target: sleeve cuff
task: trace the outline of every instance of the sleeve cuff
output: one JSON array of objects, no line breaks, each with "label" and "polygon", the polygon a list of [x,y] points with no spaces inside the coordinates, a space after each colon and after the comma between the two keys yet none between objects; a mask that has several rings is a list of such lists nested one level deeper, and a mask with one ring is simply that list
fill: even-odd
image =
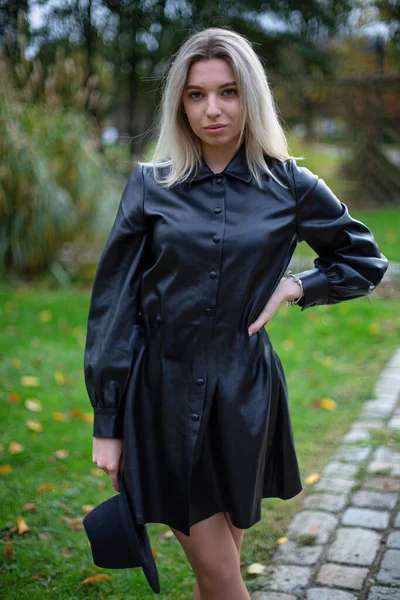
[{"label": "sleeve cuff", "polygon": [[300,306],[302,311],[310,307],[318,305],[327,304],[328,302],[330,290],[329,285],[329,280],[326,274],[321,270],[317,268],[313,268],[296,274],[302,281],[303,289],[304,294],[296,305]]},{"label": "sleeve cuff", "polygon": [[123,435],[124,425],[123,426],[124,415],[123,411],[114,408],[108,409],[96,407],[95,406],[94,410],[93,436],[97,437],[114,438],[123,439]]}]

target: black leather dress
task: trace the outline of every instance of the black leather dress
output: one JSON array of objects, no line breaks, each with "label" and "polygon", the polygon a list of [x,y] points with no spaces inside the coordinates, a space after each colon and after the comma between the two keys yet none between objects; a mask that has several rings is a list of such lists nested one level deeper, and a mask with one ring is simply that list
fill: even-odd
[{"label": "black leather dress", "polygon": [[196,176],[167,190],[156,184],[150,167],[138,164],[128,179],[108,241],[100,258],[94,282],[88,319],[84,366],[87,391],[94,410],[94,436],[124,438],[124,474],[139,523],[162,522],[188,535],[190,526],[222,510],[230,512],[233,524],[245,530],[261,519],[262,497],[292,498],[302,490],[290,419],[287,385],[282,365],[265,328],[250,337],[248,331],[283,276],[298,242],[305,240],[318,255],[311,269],[298,273],[303,281],[304,295],[298,305],[301,311],[317,305],[337,303],[370,294],[381,281],[389,265],[368,227],[353,217],[321,178],[292,159],[283,162],[268,157],[270,169],[283,185],[264,174],[261,189],[248,169],[244,144],[220,174],[214,174],[203,160]]}]

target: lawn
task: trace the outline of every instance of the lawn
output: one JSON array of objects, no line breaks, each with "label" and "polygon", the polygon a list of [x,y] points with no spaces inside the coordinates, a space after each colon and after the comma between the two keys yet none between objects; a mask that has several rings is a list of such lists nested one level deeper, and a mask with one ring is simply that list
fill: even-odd
[{"label": "lawn", "polygon": [[[83,354],[89,291],[51,291],[35,286],[12,290],[3,284],[0,288],[0,397],[2,422],[0,457],[1,532],[3,537],[0,580],[0,596],[6,599],[31,600],[84,598],[190,600],[194,583],[194,576],[178,541],[162,535],[170,530],[166,525],[153,523],[147,525],[160,577],[161,595],[152,594],[141,569],[114,571],[94,567],[81,520],[87,510],[115,493],[106,475],[91,462],[92,413],[83,378]],[[332,306],[314,307],[301,312],[299,308],[282,306],[267,326],[272,342],[282,361],[287,378],[294,435],[303,481],[307,475],[321,470],[365,400],[371,397],[376,379],[398,343],[400,317],[397,304],[386,298],[379,289],[368,297]],[[253,562],[268,562],[279,538],[308,490],[305,484],[305,490],[293,500],[263,499],[262,520],[246,532],[242,550],[243,574],[249,590],[257,589],[257,582],[245,570]],[[318,399],[334,399],[337,408],[328,410],[318,407]],[[105,580],[83,583],[86,579],[101,574],[109,576]],[[379,443],[394,443],[389,436],[380,436]],[[30,529],[20,534],[16,526],[23,530],[24,522]]]}]

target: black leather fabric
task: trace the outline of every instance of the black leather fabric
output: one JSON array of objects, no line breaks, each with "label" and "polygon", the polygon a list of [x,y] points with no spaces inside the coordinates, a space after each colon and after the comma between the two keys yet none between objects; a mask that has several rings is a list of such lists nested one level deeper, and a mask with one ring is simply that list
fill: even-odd
[{"label": "black leather fabric", "polygon": [[292,498],[302,490],[290,419],[288,393],[283,367],[264,328],[249,338],[248,327],[257,317],[285,273],[298,241],[305,240],[317,253],[313,268],[300,272],[305,293],[298,306],[302,311],[312,306],[335,303],[367,295],[380,283],[389,264],[368,228],[353,217],[320,177],[291,159],[284,162],[267,157],[270,168],[282,185],[265,173],[261,189],[248,169],[244,144],[221,174],[213,173],[204,160],[191,180],[167,190],[156,184],[150,167],[139,165],[133,170],[121,199],[116,218],[96,272],[89,311],[84,366],[86,386],[94,412],[94,436],[124,438],[125,474],[139,523],[163,522],[189,535],[189,526],[221,510],[227,510],[235,526],[247,529],[260,519],[262,497]]}]

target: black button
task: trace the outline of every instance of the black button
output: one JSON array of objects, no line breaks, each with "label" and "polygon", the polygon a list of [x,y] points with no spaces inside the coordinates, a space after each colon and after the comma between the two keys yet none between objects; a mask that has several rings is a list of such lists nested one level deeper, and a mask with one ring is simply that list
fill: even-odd
[{"label": "black button", "polygon": [[216,235],[214,235],[213,238],[212,238],[215,243],[218,243],[220,240],[220,236]]},{"label": "black button", "polygon": [[209,277],[213,279],[217,277],[217,273],[214,271],[210,271],[209,273]]},{"label": "black button", "polygon": [[207,316],[212,315],[212,309],[208,308],[207,307],[204,311]]},{"label": "black button", "polygon": [[202,378],[198,378],[197,380],[197,384],[200,386],[204,385],[204,379]]},{"label": "black button", "polygon": [[191,417],[193,419],[191,420],[198,421],[199,419],[199,415],[197,413],[193,413]]},{"label": "black button", "polygon": [[218,206],[214,208],[214,212],[216,213],[220,213],[222,209],[220,209],[222,208]]},{"label": "black button", "polygon": [[223,177],[221,176],[217,176],[215,180],[217,184],[221,184],[223,181]]}]

